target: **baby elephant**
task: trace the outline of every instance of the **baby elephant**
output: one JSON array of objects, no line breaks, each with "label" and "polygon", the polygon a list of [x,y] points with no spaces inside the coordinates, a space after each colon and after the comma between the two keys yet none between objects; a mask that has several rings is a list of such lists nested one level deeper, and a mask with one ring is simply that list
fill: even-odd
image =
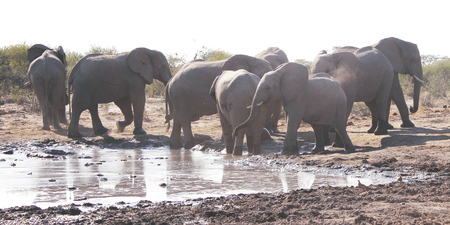
[{"label": "baby elephant", "polygon": [[258,109],[272,102],[281,98],[287,117],[287,130],[283,146],[282,154],[289,155],[298,155],[297,131],[302,120],[311,124],[314,130],[316,139],[316,146],[312,152],[319,152],[324,151],[324,135],[328,130],[330,126],[335,127],[337,131],[344,141],[346,151],[354,151],[354,147],[351,142],[346,131],[346,121],[347,123],[346,111],[347,103],[346,96],[338,82],[327,74],[321,73],[309,78],[307,68],[300,64],[292,62],[281,65],[276,70],[267,73],[262,77],[255,93],[251,107],[251,112],[246,122],[236,127],[235,133],[244,128],[254,119],[253,113],[258,111]]},{"label": "baby elephant", "polygon": [[223,132],[223,136],[226,146],[227,154],[242,155],[243,141],[244,135],[246,135],[247,141],[247,146],[249,155],[254,154],[260,154],[261,149],[260,142],[267,111],[267,107],[264,107],[257,113],[256,118],[252,124],[233,135],[234,128],[245,121],[250,116],[250,110],[248,106],[250,106],[257,87],[260,80],[260,78],[254,74],[242,69],[235,71],[225,71],[214,80],[210,90],[210,94],[215,100]]},{"label": "baby elephant", "polygon": [[320,152],[325,150],[324,147],[326,142],[329,142],[328,133],[330,128],[334,126],[337,132],[344,142],[345,149],[352,153],[355,149],[346,131],[347,119],[346,109],[347,103],[346,95],[337,81],[329,75],[325,73],[318,73],[309,78],[307,89],[308,99],[304,115],[302,120],[310,124],[314,130],[316,145],[312,152]]}]

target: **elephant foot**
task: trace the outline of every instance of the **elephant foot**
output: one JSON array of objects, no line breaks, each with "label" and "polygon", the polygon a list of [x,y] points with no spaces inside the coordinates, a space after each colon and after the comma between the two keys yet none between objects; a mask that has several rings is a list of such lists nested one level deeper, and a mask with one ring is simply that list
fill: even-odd
[{"label": "elephant foot", "polygon": [[372,126],[367,132],[368,133],[374,133],[377,127],[376,126]]},{"label": "elephant foot", "polygon": [[389,123],[387,123],[387,129],[394,129],[394,126]]},{"label": "elephant foot", "polygon": [[59,131],[63,130],[63,128],[59,125],[61,124],[57,124],[57,125],[52,126]]},{"label": "elephant foot", "polygon": [[50,129],[49,125],[44,125],[44,127],[43,125],[41,129],[44,130],[50,130]]},{"label": "elephant foot", "polygon": [[388,130],[386,129],[378,129],[373,133],[376,135],[387,135],[388,134]]},{"label": "elephant foot", "polygon": [[289,147],[287,148],[283,148],[283,151],[280,153],[283,155],[298,155],[298,149],[294,149],[294,147]]},{"label": "elephant foot", "polygon": [[313,150],[310,152],[315,154],[325,152],[325,149],[323,147],[319,147],[315,146]]},{"label": "elephant foot", "polygon": [[185,149],[189,149],[195,146],[196,144],[194,140],[188,142],[186,142],[184,146]]},{"label": "elephant foot", "polygon": [[243,152],[242,147],[243,146],[237,146],[239,147],[235,147],[233,153],[233,155],[237,156],[241,156],[242,154],[242,150]]},{"label": "elephant foot", "polygon": [[124,131],[125,127],[131,124],[131,123],[124,121],[117,121],[116,124],[116,126],[118,130],[120,133]]},{"label": "elephant foot", "polygon": [[253,151],[250,153],[249,151],[249,155],[260,155],[261,153],[261,145],[257,144],[259,145],[254,145],[253,147]]},{"label": "elephant foot", "polygon": [[170,141],[169,146],[171,149],[178,149],[183,147],[183,144],[182,146],[181,142]]},{"label": "elephant foot", "polygon": [[148,133],[142,128],[135,128],[133,132],[134,135],[144,135]]},{"label": "elephant foot", "polygon": [[401,127],[405,128],[408,127],[415,127],[414,123],[413,123],[409,120],[404,120],[402,124],[401,123]]},{"label": "elephant foot", "polygon": [[354,150],[356,150],[354,146],[350,146],[345,148],[346,152],[352,153],[356,151]]},{"label": "elephant foot", "polygon": [[78,131],[69,131],[68,136],[68,138],[77,139],[77,138],[81,138],[82,136],[80,132]]},{"label": "elephant foot", "polygon": [[109,129],[108,129],[104,127],[101,128],[96,130],[94,130],[94,134],[97,136],[100,136],[108,132]]},{"label": "elephant foot", "polygon": [[344,144],[341,142],[337,141],[332,143],[332,147],[340,147],[340,148],[344,147]]}]

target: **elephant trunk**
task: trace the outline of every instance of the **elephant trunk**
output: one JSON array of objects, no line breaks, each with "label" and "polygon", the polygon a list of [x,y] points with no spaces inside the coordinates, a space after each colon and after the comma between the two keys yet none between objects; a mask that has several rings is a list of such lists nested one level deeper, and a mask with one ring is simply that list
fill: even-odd
[{"label": "elephant trunk", "polygon": [[413,101],[413,105],[414,106],[410,107],[410,112],[413,113],[417,112],[417,111],[419,107],[419,103],[420,91],[421,87],[423,84],[423,76],[422,67],[420,66],[419,70],[413,75],[414,79],[414,90]]},{"label": "elephant trunk", "polygon": [[238,131],[247,127],[251,124],[252,124],[254,120],[258,114],[258,113],[260,109],[260,105],[263,103],[257,104],[254,100],[251,107],[251,109],[250,114],[246,121],[245,121],[241,124],[236,127],[233,132],[233,137],[235,137]]}]

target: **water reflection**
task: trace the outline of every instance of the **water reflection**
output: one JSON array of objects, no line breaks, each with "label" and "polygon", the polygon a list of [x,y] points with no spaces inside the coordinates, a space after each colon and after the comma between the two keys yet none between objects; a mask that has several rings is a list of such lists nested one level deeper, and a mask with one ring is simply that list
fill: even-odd
[{"label": "water reflection", "polygon": [[[143,199],[153,201],[194,199],[199,197],[220,196],[241,193],[272,192],[286,192],[296,189],[302,189],[314,188],[325,185],[337,186],[356,185],[358,179],[365,184],[388,183],[390,180],[376,180],[357,178],[345,175],[341,176],[322,174],[316,174],[304,171],[293,173],[275,171],[255,165],[232,163],[244,157],[232,157],[222,153],[208,153],[187,150],[151,149],[134,150],[100,149],[68,149],[78,154],[66,156],[65,160],[37,159],[33,158],[29,159],[22,155],[7,155],[1,156],[7,160],[0,163],[0,208],[33,204],[44,207],[75,202],[80,203],[84,202],[109,204],[120,201],[135,202]],[[11,162],[16,162],[16,167],[9,166]]]}]

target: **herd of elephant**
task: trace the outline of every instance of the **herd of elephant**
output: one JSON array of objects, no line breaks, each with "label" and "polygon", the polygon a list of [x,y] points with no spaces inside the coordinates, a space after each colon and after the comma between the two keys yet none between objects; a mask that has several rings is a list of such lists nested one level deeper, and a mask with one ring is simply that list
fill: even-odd
[{"label": "herd of elephant", "polygon": [[[222,61],[211,61],[195,60],[186,64],[172,77],[168,61],[161,52],[144,48],[137,48],[129,52],[112,55],[96,54],[87,55],[76,64],[69,76],[68,85],[69,94],[66,93],[66,62],[64,50],[60,46],[56,51],[40,44],[32,46],[28,51],[29,66],[28,75],[42,110],[43,120],[43,129],[50,130],[50,123],[56,129],[62,129],[59,123],[66,123],[65,106],[70,103],[70,92],[73,92],[71,119],[68,129],[68,138],[78,138],[82,136],[78,129],[80,114],[87,108],[90,112],[95,135],[103,135],[109,130],[102,125],[98,112],[98,103],[114,102],[124,114],[124,120],[116,123],[117,127],[120,132],[134,121],[134,135],[147,134],[142,127],[145,104],[145,84],[151,84],[155,78],[165,84],[166,123],[173,119],[172,131],[170,137],[170,146],[176,148],[190,148],[196,145],[190,123],[197,120],[202,116],[218,113],[222,128],[222,136],[228,154],[242,155],[244,135],[249,154],[261,154],[261,136],[267,131],[271,134],[280,132],[277,127],[282,108],[285,110],[287,125],[282,154],[298,154],[297,130],[303,120],[311,125],[315,134],[315,146],[312,152],[317,153],[325,150],[325,146],[330,144],[329,132],[332,127],[337,132],[333,146],[344,147],[347,152],[354,152],[355,148],[346,131],[347,121],[354,102],[364,102],[370,109],[372,116],[372,126],[367,132],[385,136],[392,127],[388,122],[391,99],[397,105],[402,121],[401,127],[413,127],[397,74],[408,74],[414,77],[414,105],[409,109],[413,113],[418,110],[419,98],[423,74],[420,54],[416,44],[391,37],[384,39],[373,45],[361,48],[349,47],[338,48],[332,54],[322,50],[316,57],[310,68],[311,74],[304,65],[289,61],[285,53],[279,48],[271,47],[254,56],[236,55]],[[184,138],[180,137],[183,129]]]}]

